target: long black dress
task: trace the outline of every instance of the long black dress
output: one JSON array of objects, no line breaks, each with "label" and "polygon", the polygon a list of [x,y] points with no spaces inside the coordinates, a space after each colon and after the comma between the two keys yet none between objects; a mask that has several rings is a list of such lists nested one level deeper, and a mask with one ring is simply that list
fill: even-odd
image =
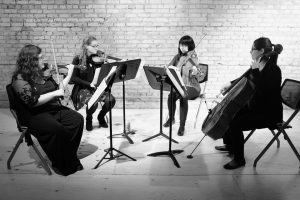
[{"label": "long black dress", "polygon": [[280,68],[273,62],[269,60],[262,71],[259,71],[259,69],[254,69],[250,71],[253,77],[252,80],[254,82],[256,91],[253,97],[247,105],[238,113],[235,118],[231,121],[229,130],[225,134],[223,138],[225,144],[232,148],[232,152],[234,156],[234,160],[241,162],[245,162],[244,153],[244,140],[243,131],[246,131],[256,129],[267,128],[265,127],[275,128],[276,123],[282,122],[283,118],[283,110],[281,98],[281,84],[282,76]]},{"label": "long black dress", "polygon": [[39,106],[35,106],[37,103],[40,95],[57,90],[58,86],[52,78],[36,80],[29,82],[23,79],[20,74],[14,78],[13,77],[12,84],[13,88],[17,95],[28,109],[31,116],[28,120],[28,125],[31,132],[37,139],[50,160],[54,168],[58,169],[61,174],[66,176],[76,172],[80,163],[79,159],[77,157],[77,152],[82,136],[84,121],[82,115],[81,115],[75,111],[61,105],[59,99],[55,98],[44,104]]}]

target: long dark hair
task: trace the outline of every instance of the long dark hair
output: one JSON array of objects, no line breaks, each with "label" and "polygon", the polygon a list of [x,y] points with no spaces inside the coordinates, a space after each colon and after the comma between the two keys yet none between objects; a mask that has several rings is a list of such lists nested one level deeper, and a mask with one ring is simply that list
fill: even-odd
[{"label": "long dark hair", "polygon": [[180,49],[179,47],[180,43],[182,45],[186,45],[188,47],[188,51],[191,51],[195,49],[195,45],[194,41],[191,36],[187,35],[184,36],[180,38],[182,39],[179,40],[178,49],[178,53],[180,56],[183,55],[183,54]]},{"label": "long dark hair", "polygon": [[40,47],[36,46],[37,45],[28,44],[23,47],[19,53],[17,59],[16,68],[12,75],[13,80],[17,78],[18,74],[20,74],[24,80],[25,80],[31,83],[34,80],[42,77],[41,72],[41,70],[39,66],[39,55],[42,51]]},{"label": "long dark hair", "polygon": [[282,52],[283,48],[284,47],[280,44],[275,44],[275,45],[271,43],[270,39],[265,37],[261,37],[257,39],[256,39],[253,44],[254,48],[258,50],[264,49],[264,56],[269,59],[270,62],[272,62],[277,65],[277,63],[278,55]]}]

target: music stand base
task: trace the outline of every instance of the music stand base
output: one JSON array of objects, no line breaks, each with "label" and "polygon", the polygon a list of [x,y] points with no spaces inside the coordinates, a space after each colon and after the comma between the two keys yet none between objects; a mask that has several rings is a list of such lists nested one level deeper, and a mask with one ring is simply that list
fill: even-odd
[{"label": "music stand base", "polygon": [[[169,139],[169,136],[168,136],[163,133],[159,133],[157,134],[152,136],[146,139],[142,140],[142,142],[145,142],[159,136],[162,136],[166,138],[167,139]],[[171,141],[178,144],[178,141],[177,141],[173,139],[171,139]]]},{"label": "music stand base", "polygon": [[171,150],[167,151],[158,152],[152,153],[147,155],[149,156],[153,156],[153,157],[165,155],[170,157],[173,160],[174,164],[177,168],[181,168],[179,164],[174,155],[174,154],[178,154],[183,152],[183,150],[173,150],[169,151]]},{"label": "music stand base", "polygon": [[[123,156],[125,156],[134,161],[135,161],[137,160],[120,151],[112,147],[104,150],[106,152],[105,154],[97,164],[94,168],[95,169],[97,169],[101,163],[104,159],[108,159],[108,161],[106,162],[108,162],[115,159],[116,158]],[[115,151],[121,155],[115,155],[114,156],[113,151]],[[109,157],[108,158],[106,157],[109,153]]]},{"label": "music stand base", "polygon": [[117,134],[113,134],[112,137],[115,138],[119,136],[119,137],[123,137],[127,139],[130,144],[134,144],[133,140],[127,135],[130,134],[135,134],[135,132],[133,131],[126,131],[128,132],[124,131],[122,132],[124,133]]}]

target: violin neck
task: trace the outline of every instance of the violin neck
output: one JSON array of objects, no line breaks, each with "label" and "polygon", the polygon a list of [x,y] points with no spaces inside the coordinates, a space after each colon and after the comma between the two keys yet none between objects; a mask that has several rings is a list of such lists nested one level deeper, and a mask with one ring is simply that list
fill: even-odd
[{"label": "violin neck", "polygon": [[118,61],[122,60],[123,59],[118,58],[108,55],[107,54],[107,59],[110,59]]}]

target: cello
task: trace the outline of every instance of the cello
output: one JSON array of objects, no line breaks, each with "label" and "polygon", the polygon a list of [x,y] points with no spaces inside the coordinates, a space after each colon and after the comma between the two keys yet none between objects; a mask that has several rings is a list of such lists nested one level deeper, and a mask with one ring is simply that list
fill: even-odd
[{"label": "cello", "polygon": [[[202,132],[209,136],[213,139],[217,139],[222,138],[228,129],[232,120],[240,110],[248,104],[252,98],[256,91],[255,86],[254,79],[251,72],[251,68],[245,72],[242,76],[234,81],[229,88],[225,90],[222,94],[227,96],[211,110],[205,119],[202,125]],[[259,62],[262,63],[262,61],[267,62],[271,55],[276,55],[280,54],[282,50],[282,46],[278,46],[274,51],[269,52],[262,56]]]},{"label": "cello", "polygon": [[242,108],[250,101],[253,96],[255,92],[255,85],[251,79],[251,74],[250,76],[251,68],[250,68],[239,78],[233,82],[229,88],[225,91],[221,93],[227,96],[211,110],[205,119],[202,125],[202,132],[214,139],[222,138],[225,133],[228,129],[231,121]]}]

